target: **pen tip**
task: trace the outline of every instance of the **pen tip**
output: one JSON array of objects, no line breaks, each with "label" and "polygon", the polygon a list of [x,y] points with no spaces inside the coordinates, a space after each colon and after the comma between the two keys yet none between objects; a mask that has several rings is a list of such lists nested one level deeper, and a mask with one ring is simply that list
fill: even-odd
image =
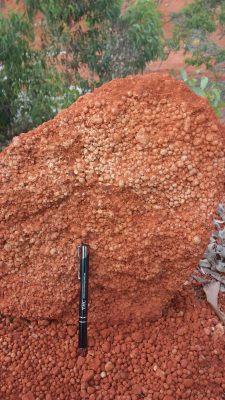
[{"label": "pen tip", "polygon": [[87,354],[87,349],[85,348],[79,348],[78,351],[78,355],[83,356],[81,357],[85,357]]}]

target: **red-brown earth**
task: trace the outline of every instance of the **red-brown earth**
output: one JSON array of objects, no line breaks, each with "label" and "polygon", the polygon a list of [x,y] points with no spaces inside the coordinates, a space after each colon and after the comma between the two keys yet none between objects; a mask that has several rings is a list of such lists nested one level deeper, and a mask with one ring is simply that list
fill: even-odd
[{"label": "red-brown earth", "polygon": [[[225,391],[225,375],[224,371],[225,343],[224,328],[204,300],[202,301],[194,293],[191,284],[184,286],[164,311],[163,316],[154,323],[147,321],[142,324],[129,324],[109,325],[102,321],[89,329],[89,348],[86,358],[77,354],[77,320],[70,324],[53,321],[35,321],[31,322],[17,318],[1,317],[0,322],[0,400],[78,400],[83,399],[100,400],[223,400]],[[225,307],[225,302],[221,298],[221,302]]]},{"label": "red-brown earth", "polygon": [[[205,303],[198,304],[189,285],[176,295],[182,284],[196,266],[207,244],[217,203],[223,196],[223,130],[205,99],[198,98],[183,83],[164,75],[155,74],[114,81],[80,99],[67,110],[31,132],[15,138],[12,144],[1,153],[2,194],[1,199],[2,230],[1,297],[1,396],[2,400],[114,399],[207,400],[222,400],[224,388],[224,328]],[[90,243],[92,252],[90,280],[89,337],[89,349],[86,357],[77,356],[77,340],[78,284],[75,279],[74,258],[75,247],[83,239]],[[103,150],[96,164],[92,157],[95,153],[97,141]],[[147,187],[145,183],[155,176],[165,178]],[[104,161],[104,168],[98,173],[99,162]],[[112,165],[112,169],[105,172],[106,165]],[[83,195],[77,203],[76,195]],[[125,210],[133,210],[131,215],[127,214]],[[161,314],[157,322],[151,321]],[[146,175],[148,180],[138,178]],[[167,176],[171,167],[173,172]]]},{"label": "red-brown earth", "polygon": [[[37,400],[41,399],[52,400],[65,400],[86,398],[91,400],[124,399],[140,399],[181,400],[185,399],[196,400],[223,400],[225,391],[224,355],[225,351],[224,329],[204,300],[201,304],[190,286],[185,286],[168,306],[159,320],[154,323],[146,321],[143,325],[107,325],[103,323],[89,327],[89,342],[90,346],[87,358],[77,356],[77,317],[70,324],[48,320],[32,322],[18,318],[1,316],[0,327],[0,400]],[[172,54],[166,62],[150,65],[150,70],[178,70],[183,67],[183,51],[178,54]],[[185,1],[176,0],[174,1],[161,1],[160,6],[166,10],[175,11],[171,6],[181,8]],[[225,306],[224,297],[221,296],[221,304]],[[13,3],[6,0],[7,5]],[[138,338],[143,340],[138,344]]]},{"label": "red-brown earth", "polygon": [[160,315],[162,308],[193,270],[206,247],[212,224],[212,220],[224,186],[224,131],[206,100],[197,96],[182,83],[166,75],[151,74],[114,80],[80,99],[53,119],[30,132],[14,138],[12,144],[1,153],[1,189],[0,210],[1,220],[0,309],[2,313],[34,319],[41,318],[74,319],[78,308],[79,286],[76,280],[74,267],[76,246],[83,241],[90,244],[90,322],[95,323],[103,318],[111,324],[120,320],[134,321],[153,318]]}]

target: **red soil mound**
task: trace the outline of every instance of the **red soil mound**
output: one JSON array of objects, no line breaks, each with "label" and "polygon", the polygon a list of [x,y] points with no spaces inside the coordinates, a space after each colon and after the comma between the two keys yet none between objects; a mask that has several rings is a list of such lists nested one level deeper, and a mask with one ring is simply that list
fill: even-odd
[{"label": "red soil mound", "polygon": [[207,101],[196,96],[184,84],[166,75],[154,74],[115,80],[84,96],[52,120],[32,131],[15,138],[13,142],[1,155],[1,252],[0,311],[5,314],[37,318],[62,318],[73,321],[77,314],[79,289],[74,270],[75,247],[83,240],[89,243],[91,249],[89,322],[104,320],[114,323],[122,320],[154,318],[159,315],[163,307],[195,267],[205,248],[210,234],[213,213],[219,200],[223,185],[223,150],[222,129]]}]

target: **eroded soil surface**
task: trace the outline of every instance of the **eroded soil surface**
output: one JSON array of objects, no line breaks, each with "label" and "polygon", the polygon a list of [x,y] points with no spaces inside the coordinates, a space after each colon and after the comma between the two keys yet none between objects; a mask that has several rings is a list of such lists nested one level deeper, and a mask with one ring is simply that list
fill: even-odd
[{"label": "eroded soil surface", "polygon": [[79,301],[79,286],[75,278],[75,251],[77,246],[82,242],[90,244],[90,322],[94,323],[103,319],[117,323],[122,319],[141,321],[159,316],[162,309],[192,272],[206,248],[212,226],[212,220],[224,186],[224,130],[206,100],[195,95],[185,84],[166,74],[153,73],[113,80],[93,92],[84,96],[50,121],[27,133],[19,135],[0,155],[0,227],[1,231],[0,272],[0,310],[3,314],[31,319],[46,318],[61,320],[74,320]]}]

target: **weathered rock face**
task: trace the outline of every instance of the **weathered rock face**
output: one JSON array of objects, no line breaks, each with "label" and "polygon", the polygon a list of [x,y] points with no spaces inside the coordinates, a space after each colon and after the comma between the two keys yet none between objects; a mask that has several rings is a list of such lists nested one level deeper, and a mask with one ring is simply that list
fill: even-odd
[{"label": "weathered rock face", "polygon": [[89,321],[93,323],[104,320],[112,323],[124,320],[155,317],[193,270],[206,247],[212,224],[212,216],[221,197],[224,177],[223,131],[206,100],[198,97],[182,84],[169,76],[155,74],[115,80],[83,97],[52,120],[32,131],[15,138],[12,143],[1,155],[1,219],[0,312],[30,318],[59,318],[76,321],[78,312],[79,294],[75,258],[76,246],[84,241],[90,244],[90,288]]}]

